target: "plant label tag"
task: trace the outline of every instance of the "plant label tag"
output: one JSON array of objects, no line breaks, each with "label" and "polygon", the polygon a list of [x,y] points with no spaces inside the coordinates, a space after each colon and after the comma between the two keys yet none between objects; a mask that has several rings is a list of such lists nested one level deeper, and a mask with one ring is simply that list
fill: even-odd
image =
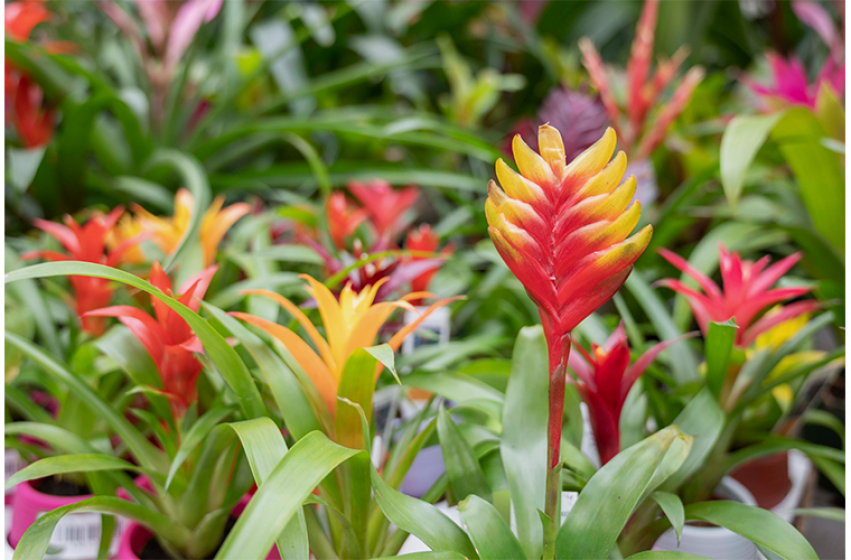
[{"label": "plant label tag", "polygon": [[575,504],[579,496],[579,492],[569,491],[563,491],[561,498],[561,524],[564,524],[565,520]]},{"label": "plant label tag", "polygon": [[[8,479],[25,466],[25,462],[18,451],[15,449],[5,449],[4,458],[5,456],[5,464],[4,469],[5,477],[4,482],[9,480]],[[14,487],[5,490],[5,495],[9,495],[14,493]]]},{"label": "plant label tag", "polygon": [[[421,323],[413,333],[404,340],[402,347],[402,354],[406,355],[412,353],[417,347],[434,344],[443,344],[448,343],[450,335],[450,310],[444,306],[435,310]],[[406,311],[404,321],[406,325],[415,321],[428,307],[419,306],[416,313],[410,311]]]},{"label": "plant label tag", "polygon": [[[100,542],[102,526],[100,513],[86,513],[70,513],[61,518],[57,524],[49,543],[47,558],[54,560],[82,560],[96,558]],[[116,526],[110,546],[110,554],[114,555],[118,549],[120,534],[126,525],[126,520],[117,519]],[[39,512],[38,517],[44,516],[45,512]]]}]

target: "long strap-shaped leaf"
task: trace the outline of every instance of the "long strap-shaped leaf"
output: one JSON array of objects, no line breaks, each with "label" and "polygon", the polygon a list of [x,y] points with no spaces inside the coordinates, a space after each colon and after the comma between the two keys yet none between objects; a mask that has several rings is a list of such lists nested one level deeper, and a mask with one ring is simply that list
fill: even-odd
[{"label": "long strap-shaped leaf", "polygon": [[192,213],[189,224],[177,248],[164,263],[164,269],[169,270],[177,263],[181,262],[187,255],[194,241],[198,240],[204,213],[209,206],[211,201],[210,189],[206,174],[200,163],[194,158],[176,150],[162,149],[154,153],[148,163],[149,168],[160,166],[168,166],[177,171],[194,198],[195,206]]},{"label": "long strap-shaped leaf", "polygon": [[133,470],[138,471],[145,470],[119,458],[103,454],[87,454],[65,455],[43,458],[28,465],[14,474],[6,482],[4,486],[8,489],[22,482],[62,474],[77,472],[87,472],[113,470]]},{"label": "long strap-shaped leaf", "polygon": [[86,404],[112,428],[122,439],[132,451],[137,460],[144,466],[159,470],[167,470],[168,464],[167,457],[154,447],[132,424],[96,395],[88,385],[56,361],[40,348],[29,341],[13,333],[5,332],[5,340],[18,348],[39,365],[47,372],[60,379],[74,395]]},{"label": "long strap-shaped leaf", "polygon": [[207,354],[213,361],[230,388],[235,394],[246,416],[252,418],[264,416],[266,411],[258,390],[249,372],[237,353],[217,331],[196,313],[173,298],[169,297],[149,283],[125,271],[98,264],[75,261],[65,261],[39,264],[14,271],[6,275],[6,284],[20,279],[74,275],[100,277],[124,283],[146,292],[159,299],[182,317],[189,325],[201,341]]},{"label": "long strap-shaped leaf", "polygon": [[243,324],[220,309],[207,303],[203,303],[204,307],[238,340],[249,353],[257,364],[278,406],[288,429],[297,440],[313,430],[321,430],[321,425],[304,393],[296,376],[284,363],[279,356],[256,335],[249,331]]},{"label": "long strap-shaped leaf", "polygon": [[97,496],[48,512],[36,520],[24,534],[16,547],[13,560],[30,560],[44,557],[47,551],[50,539],[56,525],[64,515],[74,512],[87,511],[119,515],[135,521],[145,526],[171,543],[186,543],[190,537],[190,530],[174,522],[170,517],[154,512],[147,508],[116,497]]},{"label": "long strap-shaped leaf", "polygon": [[[257,485],[261,487],[287,452],[287,447],[280,430],[270,418],[261,418],[240,422],[225,424],[220,429],[227,427],[235,431],[241,442]],[[277,539],[278,548],[283,560],[300,560],[309,556],[309,549],[307,531],[303,510],[299,508],[296,516],[288,522],[283,532]]]},{"label": "long strap-shaped leaf", "polygon": [[[575,560],[580,559],[607,558],[619,535],[637,506],[664,478],[677,470],[687,455],[691,437],[684,435],[677,427],[673,426],[662,430],[617,455],[594,475],[585,486],[557,536],[556,558]],[[669,450],[673,456],[667,458]]]},{"label": "long strap-shaped leaf", "polygon": [[459,511],[468,533],[482,560],[495,560],[512,559],[521,560],[525,558],[525,554],[519,542],[512,532],[509,526],[493,505],[475,495],[471,495],[459,504]]},{"label": "long strap-shaped leaf", "polygon": [[787,560],[818,560],[818,556],[804,536],[799,533],[794,527],[772,512],[756,507],[729,501],[713,501],[691,504],[685,508],[686,519],[703,521],[724,527],[752,541],[759,547],[767,550]]},{"label": "long strap-shaped leaf", "polygon": [[216,555],[217,560],[233,558],[263,558],[311,492],[334,468],[354,455],[365,452],[342,447],[332,442],[323,434],[317,431],[309,434],[297,442],[281,460],[259,488]]}]

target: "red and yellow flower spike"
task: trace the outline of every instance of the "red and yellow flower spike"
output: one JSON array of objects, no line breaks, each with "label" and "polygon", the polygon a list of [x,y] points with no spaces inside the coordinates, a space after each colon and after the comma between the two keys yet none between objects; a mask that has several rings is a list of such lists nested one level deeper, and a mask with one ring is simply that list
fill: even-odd
[{"label": "red and yellow flower spike", "polygon": [[[248,295],[260,295],[273,300],[286,310],[302,327],[315,346],[315,350],[297,334],[293,330],[267,320],[246,313],[234,312],[230,314],[262,329],[282,342],[313,382],[332,415],[336,405],[338,386],[347,357],[356,349],[372,346],[381,328],[393,312],[400,308],[418,313],[410,302],[435,296],[428,292],[413,292],[395,301],[374,303],[378,290],[387,279],[383,279],[357,293],[347,284],[341,292],[338,300],[325,285],[305,273],[300,276],[306,281],[305,291],[315,299],[326,333],[326,339],[322,336],[306,315],[291,301],[277,293],[260,289],[243,291]],[[395,333],[388,343],[395,352],[402,343],[434,310],[459,298],[449,298],[434,303],[414,320]],[[376,371],[376,379],[382,369],[380,365]]]},{"label": "red and yellow flower spike", "polygon": [[[565,384],[565,369],[570,350],[570,331],[607,300],[622,286],[632,269],[633,264],[646,248],[652,235],[652,226],[647,226],[630,237],[640,217],[640,202],[631,202],[637,185],[634,175],[621,183],[627,164],[626,154],[620,152],[612,159],[617,140],[614,130],[608,128],[602,138],[567,164],[562,137],[556,129],[545,124],[539,128],[539,153],[535,153],[517,134],[513,141],[513,150],[519,173],[514,172],[501,158],[496,165],[496,173],[502,188],[493,181],[489,182],[486,214],[491,238],[504,261],[521,282],[538,307],[548,345],[550,382],[549,401],[547,494],[545,500],[546,515],[552,520],[558,519],[560,491],[560,445]],[[555,542],[545,538],[544,559],[553,558]]]},{"label": "red and yellow flower spike", "polygon": [[[566,164],[561,136],[555,128],[545,125],[539,128],[540,155],[531,150],[518,135],[513,142],[514,153],[520,173],[515,173],[502,159],[496,163],[496,172],[502,188],[493,181],[489,183],[486,211],[490,235],[502,258],[522,283],[537,305],[552,349],[567,348],[565,338],[575,326],[606,301],[621,287],[632,269],[632,265],[648,245],[652,234],[652,225],[629,237],[639,219],[641,210],[640,202],[631,202],[637,185],[634,175],[620,183],[627,164],[625,153],[620,152],[609,162],[616,146],[616,134],[610,127],[601,139],[571,162]],[[550,357],[560,362],[560,351]]]}]

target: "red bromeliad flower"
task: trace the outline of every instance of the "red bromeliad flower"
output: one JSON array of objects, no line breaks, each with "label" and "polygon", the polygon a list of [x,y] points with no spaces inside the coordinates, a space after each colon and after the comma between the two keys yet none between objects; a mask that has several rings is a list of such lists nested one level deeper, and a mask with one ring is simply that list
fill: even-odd
[{"label": "red bromeliad flower", "polygon": [[686,297],[701,330],[705,335],[710,321],[721,322],[734,318],[738,327],[735,344],[744,349],[754,342],[757,336],[776,325],[818,308],[818,303],[812,300],[800,301],[782,307],[781,311],[757,319],[761,312],[770,306],[802,296],[812,291],[811,287],[797,287],[769,289],[802,258],[802,253],[795,253],[766,268],[771,259],[767,255],[755,262],[741,259],[737,252],[729,253],[723,245],[719,244],[721,278],[723,282],[723,290],[717,284],[678,255],[665,249],[658,249],[659,254],[680,270],[693,278],[700,285],[700,290],[689,287],[679,280],[669,279],[662,280],[658,284],[669,288]]},{"label": "red bromeliad flower", "polygon": [[[4,71],[6,102],[6,119],[13,124],[24,145],[28,148],[35,148],[48,143],[53,136],[54,116],[52,109],[43,109],[43,93],[40,87],[24,74],[7,58]],[[25,0],[6,4],[4,22],[7,36],[19,42],[26,41],[35,27],[39,24],[48,21],[52,15],[41,0]]]},{"label": "red bromeliad flower", "polygon": [[[131,331],[145,347],[159,371],[165,392],[172,396],[176,412],[182,413],[197,396],[196,381],[203,366],[193,354],[204,351],[201,343],[185,320],[164,303],[152,295],[151,300],[156,318],[138,308],[130,306],[115,306],[89,311],[86,317],[115,317]],[[171,280],[156,260],[150,271],[150,282],[164,293],[177,299],[192,310],[197,311],[218,266],[214,265],[193,276],[182,285],[176,295],[172,290]]]},{"label": "red bromeliad flower", "polygon": [[[629,238],[640,217],[641,206],[638,202],[630,203],[635,193],[636,181],[634,175],[620,185],[627,163],[626,155],[621,151],[609,164],[617,142],[615,131],[608,129],[600,140],[568,164],[560,132],[548,125],[539,127],[539,156],[517,135],[514,140],[514,155],[520,173],[515,173],[501,158],[496,164],[496,174],[503,188],[489,182],[486,210],[490,236],[504,261],[521,282],[538,308],[548,345],[550,374],[546,514],[551,520],[557,520],[560,491],[560,445],[567,359],[570,352],[571,330],[613,295],[623,284],[652,236],[652,226],[647,226]],[[553,542],[545,542],[545,558],[551,558]],[[553,521],[552,535],[557,527]]]},{"label": "red bromeliad flower", "polygon": [[419,197],[418,187],[411,186],[398,190],[394,189],[388,182],[380,179],[376,179],[367,183],[362,183],[355,181],[350,181],[347,186],[350,192],[363,204],[378,237],[395,237],[400,231],[404,224],[404,214],[412,207]]},{"label": "red bromeliad flower", "polygon": [[362,208],[353,208],[347,200],[345,193],[339,191],[330,195],[326,202],[326,211],[330,236],[336,247],[341,250],[345,249],[347,240],[357,229],[367,217],[367,211]]},{"label": "red bromeliad flower", "polygon": [[[417,229],[410,232],[405,241],[405,249],[416,252],[436,253],[440,242],[440,236],[432,231],[431,227],[427,224],[423,224]],[[431,280],[441,267],[442,261],[423,256],[411,256],[409,261],[414,262],[428,261],[433,265],[427,270],[422,272],[411,280],[411,289],[416,292],[427,290]],[[449,244],[440,251],[441,254],[450,255],[453,251],[451,244]]]},{"label": "red bromeliad flower", "polygon": [[[629,156],[637,161],[646,159],[663,140],[673,122],[685,108],[695,88],[702,80],[704,73],[701,67],[691,68],[672,94],[670,101],[660,108],[652,124],[648,126],[647,120],[651,109],[660,105],[659,100],[661,95],[672,81],[687,55],[687,50],[683,47],[669,59],[660,61],[651,79],[651,71],[653,48],[658,10],[658,0],[646,0],[636,30],[636,35],[626,69],[626,101],[622,104],[616,99],[600,55],[587,37],[579,41],[584,63],[588,71],[591,81],[600,93],[601,99],[614,127],[624,144],[624,148]],[[622,119],[622,111],[626,113],[626,119]]]},{"label": "red bromeliad flower", "polygon": [[[113,250],[106,252],[106,239],[125,210],[119,206],[107,215],[96,213],[82,228],[69,214],[64,217],[65,226],[50,221],[39,219],[34,220],[35,226],[51,235],[61,243],[68,254],[48,250],[27,252],[21,256],[24,260],[40,258],[52,261],[85,261],[115,267],[121,262],[126,252],[142,240],[142,236],[127,240]],[[81,319],[83,330],[96,336],[103,334],[105,323],[103,319],[85,316],[86,312],[109,304],[114,290],[108,279],[80,276],[70,276],[69,280],[75,295],[74,307]]]},{"label": "red bromeliad flower", "polygon": [[651,363],[670,345],[692,334],[659,343],[650,348],[634,363],[630,366],[630,351],[623,323],[621,323],[602,347],[592,343],[590,353],[574,342],[574,346],[578,353],[570,353],[568,365],[578,378],[576,385],[583,399],[588,406],[591,424],[602,464],[605,464],[620,451],[619,420],[623,406],[630,389]]}]

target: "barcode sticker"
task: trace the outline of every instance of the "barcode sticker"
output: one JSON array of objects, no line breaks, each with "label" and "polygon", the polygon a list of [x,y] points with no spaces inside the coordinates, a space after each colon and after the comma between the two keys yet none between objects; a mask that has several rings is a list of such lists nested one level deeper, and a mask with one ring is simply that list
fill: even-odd
[{"label": "barcode sticker", "polygon": [[561,499],[561,523],[563,524],[579,497],[579,493],[571,491],[563,491]]},{"label": "barcode sticker", "polygon": [[[57,524],[50,540],[49,547],[51,553],[47,557],[53,560],[82,560],[96,558],[101,536],[101,515],[97,513],[72,513],[62,517]],[[126,520],[118,519],[110,547],[110,554],[117,552],[121,530],[126,526]],[[39,512],[38,517],[42,516],[45,512]]]},{"label": "barcode sticker", "polygon": [[[4,481],[8,481],[10,477],[24,467],[25,463],[19,452],[15,449],[5,449],[5,460],[4,473],[5,477]],[[8,494],[14,492],[14,487],[6,489],[5,493]]]}]

